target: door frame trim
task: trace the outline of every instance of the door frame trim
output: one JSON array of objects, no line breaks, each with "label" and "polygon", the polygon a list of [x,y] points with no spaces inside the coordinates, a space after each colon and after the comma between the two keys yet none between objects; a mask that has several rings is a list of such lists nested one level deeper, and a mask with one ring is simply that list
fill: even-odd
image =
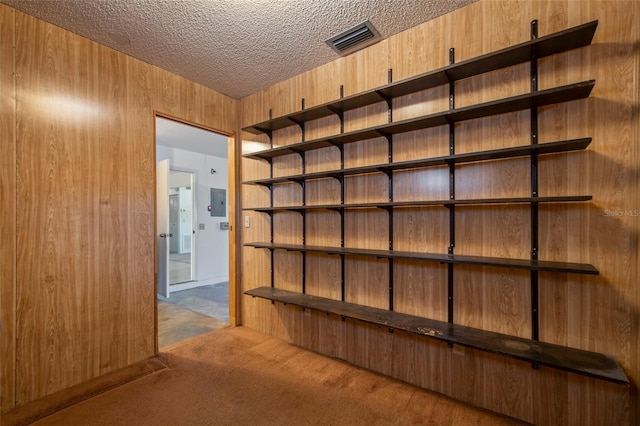
[{"label": "door frame trim", "polygon": [[[210,131],[227,137],[228,188],[229,234],[229,320],[230,326],[239,326],[238,292],[239,288],[238,271],[238,253],[237,249],[240,236],[237,225],[239,216],[238,199],[239,189],[238,168],[236,164],[237,144],[236,132],[226,131],[212,127],[156,110],[153,110],[153,125],[154,147],[156,146],[157,137],[156,121],[158,117]],[[154,244],[154,260],[155,266],[154,291],[154,329],[155,353],[159,353],[158,346],[158,303],[157,299],[158,281],[158,261],[157,244]],[[156,178],[156,172],[157,156],[155,148],[153,153],[154,161],[154,183]],[[157,208],[154,203],[154,221],[157,228]]]}]

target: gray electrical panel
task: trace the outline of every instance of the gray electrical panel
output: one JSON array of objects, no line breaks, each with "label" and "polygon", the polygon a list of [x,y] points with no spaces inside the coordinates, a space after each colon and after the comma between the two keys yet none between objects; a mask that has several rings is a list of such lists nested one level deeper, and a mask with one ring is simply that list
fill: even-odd
[{"label": "gray electrical panel", "polygon": [[226,189],[212,188],[210,190],[210,194],[211,202],[210,200],[211,214],[212,217],[226,217]]}]

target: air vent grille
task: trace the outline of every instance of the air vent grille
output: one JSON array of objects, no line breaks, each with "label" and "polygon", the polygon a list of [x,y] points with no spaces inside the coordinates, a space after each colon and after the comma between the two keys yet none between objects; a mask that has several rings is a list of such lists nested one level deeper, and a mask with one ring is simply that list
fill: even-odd
[{"label": "air vent grille", "polygon": [[368,20],[325,41],[331,48],[341,55],[344,56],[371,45],[381,40],[381,37],[379,33]]}]

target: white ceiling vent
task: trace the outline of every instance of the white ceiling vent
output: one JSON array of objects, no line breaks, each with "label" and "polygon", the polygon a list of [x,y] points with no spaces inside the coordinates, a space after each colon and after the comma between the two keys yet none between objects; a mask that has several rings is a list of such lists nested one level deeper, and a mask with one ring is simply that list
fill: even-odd
[{"label": "white ceiling vent", "polygon": [[331,38],[325,41],[327,44],[340,55],[345,56],[358,50],[376,43],[382,39],[379,32],[375,29],[371,23],[368,20]]}]

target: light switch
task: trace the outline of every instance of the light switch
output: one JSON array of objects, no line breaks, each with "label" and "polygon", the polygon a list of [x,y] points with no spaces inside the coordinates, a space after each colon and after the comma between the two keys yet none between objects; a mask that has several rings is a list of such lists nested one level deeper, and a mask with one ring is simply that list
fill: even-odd
[{"label": "light switch", "polygon": [[245,216],[245,227],[248,228],[250,227],[250,216]]}]

